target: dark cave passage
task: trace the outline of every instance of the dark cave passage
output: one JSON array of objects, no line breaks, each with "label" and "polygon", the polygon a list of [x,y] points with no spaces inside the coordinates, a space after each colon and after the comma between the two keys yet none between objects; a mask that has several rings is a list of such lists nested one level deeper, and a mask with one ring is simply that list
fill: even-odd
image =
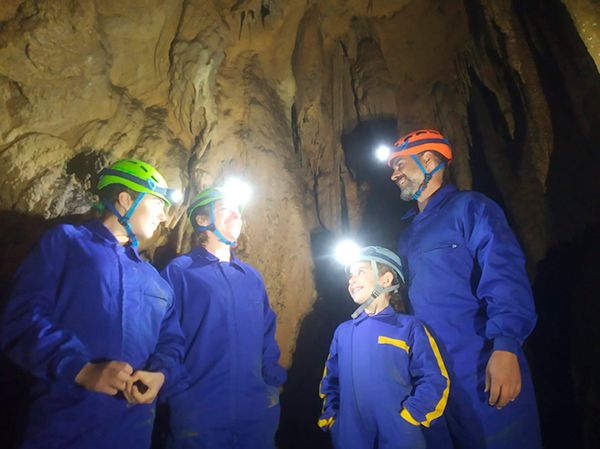
[{"label": "dark cave passage", "polygon": [[[599,447],[599,416],[594,410],[599,400],[597,375],[600,352],[594,343],[600,339],[597,326],[590,324],[598,314],[597,302],[591,299],[595,290],[594,279],[599,271],[600,229],[598,225],[600,186],[594,175],[599,167],[597,139],[600,128],[600,108],[597,101],[589,101],[600,96],[600,78],[563,5],[559,2],[528,1],[514,3],[531,41],[537,68],[551,114],[553,146],[544,198],[550,242],[545,257],[530,269],[538,318],[537,326],[525,345],[534,380],[545,448],[550,449]],[[478,78],[473,77],[469,116],[473,144],[470,149],[473,188],[484,193],[503,205],[503,201],[483,149],[487,145],[494,145],[510,158],[514,174],[519,170],[527,120],[516,84],[509,73],[504,77],[511,93],[512,108],[515,115],[515,134],[511,139],[495,97]],[[510,221],[512,211],[505,209]]]},{"label": "dark cave passage", "polygon": [[376,148],[382,144],[391,147],[398,138],[396,118],[381,118],[370,120],[360,123],[349,132],[342,135],[342,143],[348,168],[354,175],[359,185],[366,186],[367,190],[364,201],[364,208],[356,234],[358,241],[365,245],[380,245],[395,251],[396,242],[401,224],[401,218],[410,207],[409,203],[401,201],[398,189],[390,179],[391,169],[383,162],[378,160],[375,155]]},{"label": "dark cave passage", "polygon": [[277,440],[280,447],[288,449],[330,449],[331,445],[329,436],[318,428],[317,421],[321,411],[322,402],[319,396],[319,386],[323,373],[324,365],[335,328],[342,322],[348,319],[355,307],[348,295],[346,278],[343,268],[330,255],[336,240],[336,235],[324,231],[312,233],[312,248],[314,257],[315,281],[318,296],[312,311],[305,317],[300,328],[292,364],[288,372],[288,379],[281,397],[281,418]]},{"label": "dark cave passage", "polygon": [[329,435],[321,431],[316,424],[322,405],[318,390],[333,333],[337,326],[348,319],[356,307],[347,293],[347,280],[343,268],[332,257],[336,242],[342,237],[354,238],[362,244],[384,246],[394,250],[400,224],[400,219],[409,206],[400,199],[397,188],[389,179],[391,173],[389,167],[376,159],[374,151],[378,144],[393,145],[397,137],[395,118],[373,119],[359,124],[352,130],[341,137],[348,167],[358,182],[368,186],[364,210],[358,230],[351,235],[341,235],[323,230],[312,233],[312,246],[315,280],[318,297],[312,310],[302,323],[292,364],[288,374],[288,381],[281,399],[282,417],[277,439],[282,449],[323,449],[331,447]]}]

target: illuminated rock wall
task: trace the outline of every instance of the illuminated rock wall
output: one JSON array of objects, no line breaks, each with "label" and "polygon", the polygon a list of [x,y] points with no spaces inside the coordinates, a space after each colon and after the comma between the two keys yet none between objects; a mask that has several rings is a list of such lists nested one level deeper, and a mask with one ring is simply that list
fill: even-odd
[{"label": "illuminated rock wall", "polygon": [[[321,228],[339,232],[347,216],[350,226],[357,226],[364,196],[344,162],[341,135],[365,120],[394,117],[400,133],[423,127],[442,128],[457,151],[451,174],[460,187],[471,188],[472,176],[469,160],[473,137],[468,115],[484,111],[472,86],[475,80],[493,94],[510,139],[519,139],[519,159],[515,165],[506,154],[506,141],[490,138],[482,150],[532,264],[542,259],[551,242],[545,192],[554,143],[551,115],[535,61],[535,22],[523,20],[525,12],[515,11],[510,1],[362,0],[320,2],[301,0],[134,0],[60,0],[34,1],[4,0],[0,5],[0,204],[4,224],[4,242],[9,254],[2,261],[2,281],[6,282],[19,259],[44,226],[86,212],[92,201],[93,172],[121,157],[137,157],[157,165],[172,185],[185,189],[187,202],[197,191],[232,174],[244,175],[254,186],[256,196],[245,217],[247,226],[238,251],[264,274],[274,308],[279,314],[279,335],[285,362],[289,364],[300,319],[310,311],[315,297],[310,233]],[[190,249],[191,233],[184,217],[184,206],[173,211],[162,234],[145,246],[149,257],[166,257]],[[580,35],[595,60],[595,7],[564,0],[573,13]],[[15,238],[27,220],[35,222],[34,231]],[[579,115],[586,115],[585,103],[581,96]],[[483,121],[483,133],[496,125]]]}]

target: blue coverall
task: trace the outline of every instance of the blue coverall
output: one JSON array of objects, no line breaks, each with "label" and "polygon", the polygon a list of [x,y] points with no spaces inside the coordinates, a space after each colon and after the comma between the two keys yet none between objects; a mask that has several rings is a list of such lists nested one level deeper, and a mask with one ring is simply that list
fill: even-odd
[{"label": "blue coverall", "polygon": [[150,445],[154,416],[154,405],[130,405],[121,395],[113,396],[89,391],[75,384],[74,378],[87,362],[116,360],[127,362],[136,370],[161,371],[166,375],[163,391],[174,386],[182,374],[181,362],[184,345],[183,335],[174,312],[172,290],[149,263],[143,261],[134,249],[119,245],[112,233],[97,219],[80,226],[62,225],[50,229],[42,238],[17,271],[10,297],[3,315],[0,341],[3,349],[11,359],[35,377],[31,393],[31,406],[23,448],[64,449],[83,449],[108,448],[147,449]]},{"label": "blue coverall", "polygon": [[222,449],[234,448],[245,449],[274,449],[274,437],[279,421],[279,388],[286,380],[286,372],[278,363],[280,352],[275,340],[276,316],[270,306],[262,278],[256,270],[233,255],[230,262],[223,262],[203,248],[199,247],[171,261],[162,273],[174,288],[176,308],[186,340],[184,363],[190,377],[190,386],[187,391],[169,398],[170,432],[167,444],[169,448]]},{"label": "blue coverall", "polygon": [[320,388],[320,394],[323,399],[323,411],[318,423],[322,429],[330,431],[335,449],[419,449],[425,447],[421,426],[429,427],[433,421],[443,414],[451,387],[445,366],[435,341],[424,326],[413,317],[397,313],[389,306],[377,314],[370,317],[364,312],[354,320],[343,322],[335,331]]},{"label": "blue coverall", "polygon": [[[409,297],[416,317],[428,327],[439,345],[450,375],[452,389],[444,418],[456,449],[534,449],[542,447],[534,391],[529,370],[521,346],[535,326],[536,318],[531,288],[526,274],[523,254],[499,206],[484,195],[469,191],[459,191],[451,184],[440,188],[431,198],[422,212],[409,211],[406,217],[413,220],[399,240],[398,253],[405,261],[408,273]],[[510,351],[518,356],[522,378],[522,391],[515,401],[500,410],[488,405],[489,393],[485,393],[485,369],[493,350]],[[432,434],[427,436],[434,442],[443,436]],[[447,449],[447,443],[438,443],[432,447]]]}]

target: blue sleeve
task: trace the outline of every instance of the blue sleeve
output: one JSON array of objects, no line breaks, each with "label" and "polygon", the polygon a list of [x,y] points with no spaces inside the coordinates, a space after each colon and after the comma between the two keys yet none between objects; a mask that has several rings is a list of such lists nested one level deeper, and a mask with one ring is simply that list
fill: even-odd
[{"label": "blue sleeve", "polygon": [[339,410],[340,394],[337,343],[337,330],[331,344],[329,354],[325,364],[323,375],[319,388],[319,394],[323,402],[322,412],[318,421],[318,425],[322,430],[326,431],[330,429],[334,422]]},{"label": "blue sleeve", "polygon": [[185,351],[185,338],[181,326],[176,305],[178,300],[177,292],[180,290],[179,285],[175,280],[174,272],[168,265],[161,273],[162,276],[176,293],[172,296],[161,325],[161,329],[156,349],[149,359],[145,369],[149,371],[161,371],[165,376],[165,382],[161,392],[161,397],[163,397],[184,391],[188,386],[188,374],[183,363],[183,359]]},{"label": "blue sleeve", "polygon": [[154,352],[149,358],[145,369],[148,371],[161,371],[165,376],[165,381],[161,391],[163,396],[184,390],[187,386],[186,379],[186,372],[182,362],[185,349],[185,341],[176,312],[173,301],[171,300],[164,317],[161,326],[158,342]]},{"label": "blue sleeve", "polygon": [[522,343],[534,328],[537,317],[535,312],[532,291],[526,272],[524,255],[499,206],[487,198],[468,203],[465,213],[465,229],[468,247],[477,260],[480,270],[480,275],[476,289],[476,296],[486,302],[488,319],[484,335],[493,342],[494,350],[504,350],[517,353]]},{"label": "blue sleeve", "polygon": [[447,403],[450,386],[449,376],[437,345],[427,329],[418,322],[414,323],[412,345],[409,349],[410,360],[409,369],[413,386],[412,394],[403,401],[400,414],[405,420],[414,425],[422,425],[428,428],[432,421],[442,415]]},{"label": "blue sleeve", "polygon": [[176,310],[176,314],[180,317],[180,310],[182,294],[182,278],[180,268],[170,262],[160,273],[170,286],[174,294],[173,298],[174,298],[173,302]]},{"label": "blue sleeve", "polygon": [[275,339],[276,325],[276,315],[270,306],[268,296],[263,284],[261,286],[263,292],[264,322],[263,347],[263,361],[262,370],[263,378],[266,384],[271,386],[278,387],[284,384],[287,378],[286,370],[279,364],[280,352],[278,345]]},{"label": "blue sleeve", "polygon": [[36,377],[51,381],[74,382],[76,376],[90,358],[82,342],[71,332],[56,325],[54,318],[56,304],[59,299],[59,286],[63,271],[67,269],[66,264],[69,245],[69,238],[63,227],[57,227],[47,232],[23,262],[16,273],[8,302],[2,316],[0,343],[2,348],[11,360]]}]

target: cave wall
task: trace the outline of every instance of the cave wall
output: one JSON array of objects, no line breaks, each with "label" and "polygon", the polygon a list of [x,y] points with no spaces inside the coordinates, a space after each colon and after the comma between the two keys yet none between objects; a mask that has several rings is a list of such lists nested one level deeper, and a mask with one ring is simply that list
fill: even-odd
[{"label": "cave wall", "polygon": [[[187,202],[171,211],[166,226],[143,249],[159,265],[191,247],[191,231],[183,216],[188,201],[199,190],[232,174],[243,175],[255,187],[255,197],[245,216],[246,227],[238,253],[262,272],[279,322],[278,336],[285,364],[290,365],[299,325],[316,298],[310,235],[321,229],[339,233],[358,228],[368,191],[345,162],[341,136],[368,120],[395,119],[399,135],[415,128],[434,127],[444,131],[456,150],[451,176],[460,188],[470,188],[480,181],[472,169],[474,159],[485,160],[494,188],[525,248],[531,273],[554,246],[579,234],[598,219],[598,153],[593,144],[599,131],[597,1],[485,0],[333,0],[326,2],[299,0],[138,0],[125,2],[113,0],[4,0],[0,5],[0,207],[4,253],[0,259],[1,285],[6,286],[18,262],[43,230],[56,222],[81,220],[93,201],[94,172],[122,157],[138,157],[157,165],[171,185],[184,189]],[[577,186],[586,190],[581,201],[570,203]],[[572,155],[586,160],[579,167],[569,163]]]},{"label": "cave wall", "polygon": [[597,69],[600,70],[600,5],[597,1],[591,0],[562,0],[562,2],[568,10],[573,22],[582,41],[586,47],[595,64]]},{"label": "cave wall", "polygon": [[[138,157],[158,166],[171,185],[185,189],[187,201],[201,189],[232,174],[241,174],[254,184],[256,197],[245,218],[247,225],[238,252],[263,273],[279,320],[278,338],[283,347],[284,363],[289,363],[299,323],[316,297],[309,234],[320,227],[337,233],[358,225],[363,196],[344,160],[340,134],[372,117],[403,117],[403,128],[436,125],[428,89],[446,76],[445,64],[451,64],[468,38],[464,8],[460,1],[445,7],[438,2],[388,2],[179,1],[142,0],[131,2],[80,0],[74,1],[4,1],[0,10],[0,142],[0,203],[6,231],[1,240],[12,251],[2,259],[2,284],[7,285],[17,263],[35,239],[48,225],[62,221],[81,221],[94,199],[92,190],[98,169],[122,157]],[[183,217],[186,204],[171,211],[166,227],[142,248],[159,265],[191,246],[191,232]],[[442,31],[422,41],[416,40],[418,18],[432,7],[431,19]],[[448,54],[432,74],[427,53]],[[462,33],[450,33],[456,24],[447,20],[448,12],[461,21]],[[25,220],[26,235],[14,237]],[[413,59],[409,67],[401,63],[404,58]],[[464,148],[458,159],[466,160]],[[445,34],[455,35],[448,43]]]}]

